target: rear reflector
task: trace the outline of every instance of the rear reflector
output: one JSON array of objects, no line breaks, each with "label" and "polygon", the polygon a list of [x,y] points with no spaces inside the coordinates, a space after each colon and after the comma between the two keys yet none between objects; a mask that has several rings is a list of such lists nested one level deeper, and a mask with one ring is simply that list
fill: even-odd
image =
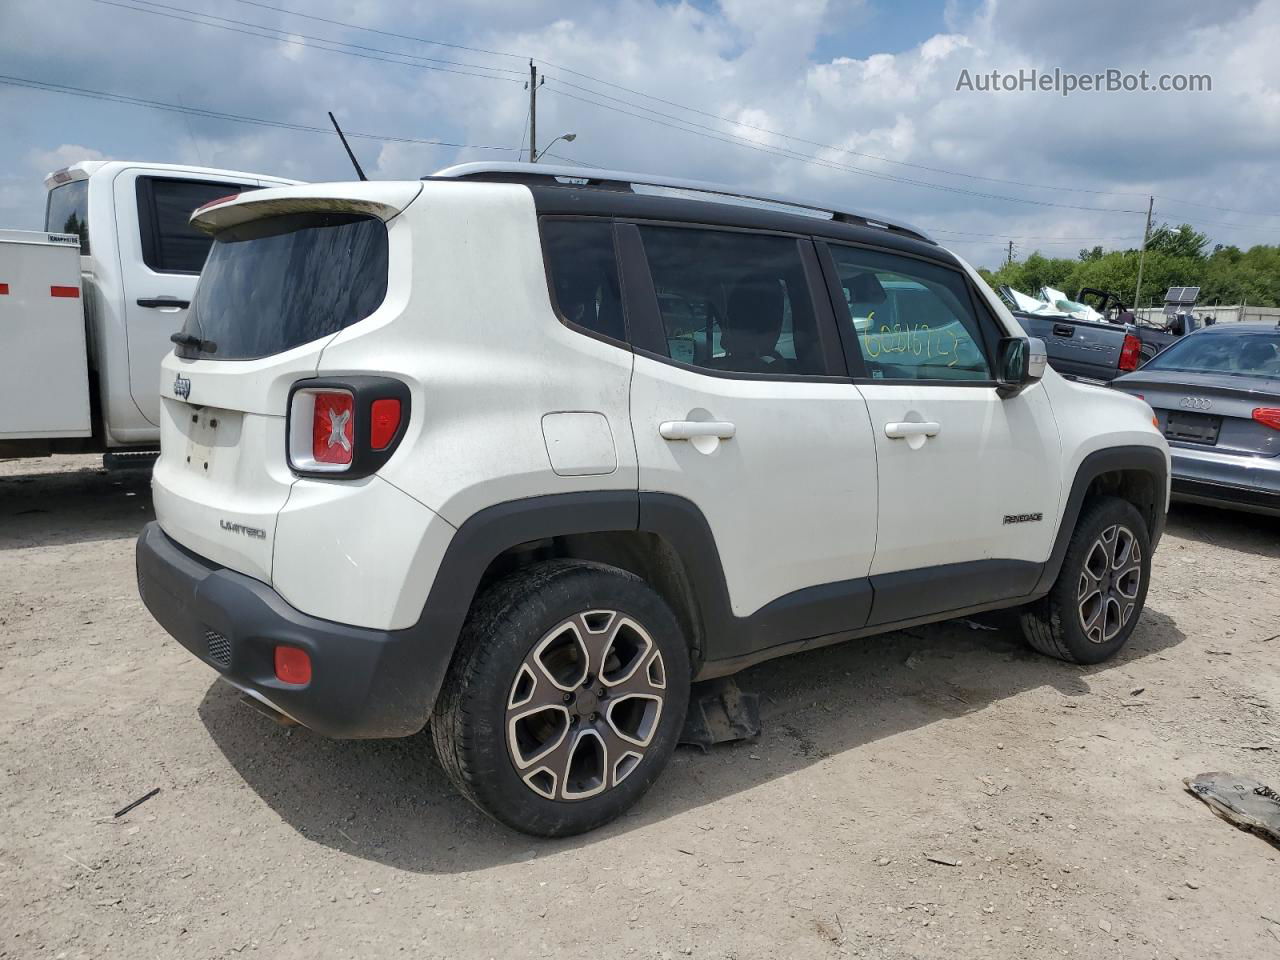
[{"label": "rear reflector", "polygon": [[6,283],[0,283],[0,295],[9,295],[9,285]]},{"label": "rear reflector", "polygon": [[373,450],[380,451],[386,449],[393,439],[399,427],[401,416],[401,404],[398,398],[382,398],[373,401],[371,409],[370,445]]},{"label": "rear reflector", "polygon": [[312,668],[309,655],[306,651],[299,648],[290,646],[279,645],[274,648],[274,665],[276,677],[282,682],[295,685],[305,685],[310,683],[312,676]]},{"label": "rear reflector", "polygon": [[316,392],[314,396],[314,407],[312,423],[312,455],[318,464],[348,465],[352,462],[354,446],[354,403],[352,394],[344,392]]},{"label": "rear reflector", "polygon": [[50,293],[51,297],[60,298],[79,298],[80,294],[80,289],[76,286],[50,286]]},{"label": "rear reflector", "polygon": [[1272,429],[1280,430],[1280,408],[1269,408],[1261,407],[1255,408],[1252,412],[1252,419]]},{"label": "rear reflector", "polygon": [[1138,369],[1141,357],[1141,342],[1137,337],[1131,334],[1125,334],[1118,365],[1120,371],[1129,372]]}]

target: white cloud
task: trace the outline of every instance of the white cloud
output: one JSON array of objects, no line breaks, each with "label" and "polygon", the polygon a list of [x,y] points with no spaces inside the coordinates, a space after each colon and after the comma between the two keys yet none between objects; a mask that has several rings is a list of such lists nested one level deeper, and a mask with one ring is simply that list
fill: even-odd
[{"label": "white cloud", "polygon": [[[932,228],[994,235],[955,244],[978,261],[993,262],[1004,237],[1132,237],[1141,231],[1141,217],[1072,207],[1131,209],[1155,192],[1157,218],[1242,224],[1203,226],[1214,238],[1243,243],[1275,239],[1277,219],[1195,208],[1184,202],[1280,213],[1280,186],[1272,174],[1280,121],[1280,0],[1081,1],[1066,24],[1057,0],[949,0],[945,16],[921,25],[913,40],[844,56],[832,38],[856,33],[863,50],[874,48],[859,25],[881,22],[868,12],[895,0],[721,0],[720,6],[653,0],[611,0],[567,6],[547,0],[402,0],[318,0],[302,9],[330,18],[542,58],[548,82],[539,95],[539,146],[569,130],[579,137],[554,152],[607,166],[735,182],[878,211]],[[524,134],[528,100],[520,82],[488,80],[331,53],[91,4],[61,24],[56,53],[41,41],[47,25],[41,0],[6,0],[0,50],[6,73],[323,128],[330,108],[349,131],[515,148]],[[0,144],[0,169],[46,171],[86,157],[111,155],[228,166],[308,179],[348,178],[350,165],[335,138],[0,87],[0,110],[20,105],[25,125]],[[1213,94],[1122,95],[980,94],[955,91],[959,70],[1086,69],[1211,72]],[[526,61],[352,31],[253,8],[233,14],[246,20],[379,48],[523,73]],[[457,160],[513,157],[509,154],[357,139],[352,144],[371,176],[417,177]],[[0,197],[0,226],[36,215],[44,193],[34,177],[27,202]],[[1078,188],[1047,190],[942,173]],[[1075,254],[1073,241],[1044,247],[1046,253]],[[816,163],[777,155],[788,150],[818,159]],[[1013,203],[994,195],[1058,204]]]},{"label": "white cloud", "polygon": [[50,150],[31,149],[27,154],[27,165],[33,172],[47,173],[68,166],[77,162],[108,159],[107,155],[97,149],[76,144],[63,144]]}]

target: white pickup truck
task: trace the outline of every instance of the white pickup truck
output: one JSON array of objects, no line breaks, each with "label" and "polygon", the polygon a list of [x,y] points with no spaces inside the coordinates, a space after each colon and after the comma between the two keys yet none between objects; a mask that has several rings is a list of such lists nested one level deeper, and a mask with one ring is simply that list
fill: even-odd
[{"label": "white pickup truck", "polygon": [[295,183],[279,178],[226,170],[123,161],[89,161],[51,173],[44,181],[48,190],[44,231],[0,230],[0,457],[42,456],[65,452],[103,452],[110,460],[158,447],[160,361],[173,348],[169,337],[180,328],[212,239],[189,225],[193,210],[211,200],[251,189]]}]

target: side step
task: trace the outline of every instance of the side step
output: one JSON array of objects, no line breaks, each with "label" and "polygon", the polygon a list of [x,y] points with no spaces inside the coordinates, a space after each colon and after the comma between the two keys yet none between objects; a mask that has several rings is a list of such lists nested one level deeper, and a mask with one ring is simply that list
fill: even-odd
[{"label": "side step", "polygon": [[151,469],[161,452],[157,449],[143,449],[141,450],[131,450],[109,451],[103,454],[103,468],[109,472],[118,470],[131,469]]}]

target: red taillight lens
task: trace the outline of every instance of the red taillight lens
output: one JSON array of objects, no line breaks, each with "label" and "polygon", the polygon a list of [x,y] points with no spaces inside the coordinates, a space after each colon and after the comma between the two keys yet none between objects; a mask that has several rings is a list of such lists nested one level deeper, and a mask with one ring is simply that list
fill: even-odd
[{"label": "red taillight lens", "polygon": [[372,449],[376,451],[384,450],[393,440],[400,424],[401,414],[401,405],[398,398],[382,398],[373,401],[371,408],[370,443]]},{"label": "red taillight lens", "polygon": [[1269,408],[1262,407],[1256,408],[1252,411],[1252,419],[1268,427],[1276,430],[1280,430],[1280,408]]},{"label": "red taillight lens", "polygon": [[311,682],[312,670],[309,655],[306,651],[296,647],[277,645],[274,650],[274,664],[276,677],[282,682],[295,685],[305,685]]},{"label": "red taillight lens", "polygon": [[312,425],[312,455],[317,463],[337,465],[347,465],[352,462],[354,445],[354,406],[352,394],[343,392],[316,392],[314,396],[314,405]]},{"label": "red taillight lens", "polygon": [[1126,334],[1123,342],[1118,365],[1120,371],[1130,372],[1138,369],[1141,357],[1141,342],[1137,337],[1131,334]]}]

